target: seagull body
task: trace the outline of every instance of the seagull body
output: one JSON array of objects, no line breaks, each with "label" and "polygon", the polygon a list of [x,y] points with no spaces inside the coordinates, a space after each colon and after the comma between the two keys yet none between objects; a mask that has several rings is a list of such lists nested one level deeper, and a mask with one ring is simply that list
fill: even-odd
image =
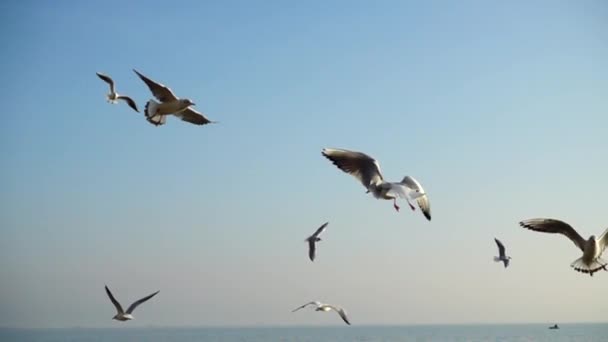
[{"label": "seagull body", "polygon": [[325,312],[333,310],[337,312],[344,321],[345,323],[349,325],[351,324],[348,319],[346,312],[343,308],[338,307],[327,304],[324,304],[317,301],[312,301],[297,308],[291,311],[293,312],[297,311],[301,309],[310,305],[312,305],[316,306],[315,311],[321,311]]},{"label": "seagull body", "polygon": [[170,88],[164,85],[151,80],[134,69],[134,71],[148,87],[154,96],[159,102],[150,99],[146,104],[144,112],[148,121],[154,125],[158,126],[166,123],[166,115],[173,115],[187,122],[198,125],[203,125],[213,123],[201,113],[189,107],[196,104],[189,99],[176,97]]},{"label": "seagull body", "polygon": [[328,159],[342,171],[351,175],[358,179],[367,190],[368,194],[370,191],[374,197],[378,199],[393,200],[393,206],[398,212],[400,208],[396,203],[397,198],[405,198],[411,209],[415,210],[414,206],[409,200],[416,200],[418,205],[426,218],[431,221],[430,203],[426,194],[420,183],[412,177],[408,176],[404,177],[401,182],[385,182],[381,173],[379,163],[373,158],[361,152],[351,151],[343,149],[323,148],[322,155]]},{"label": "seagull body", "polygon": [[596,272],[602,269],[607,270],[608,262],[602,259],[601,255],[608,245],[608,228],[598,239],[593,235],[587,240],[583,239],[573,227],[562,221],[553,219],[539,218],[526,220],[519,223],[524,228],[536,231],[548,233],[558,233],[567,237],[583,252],[583,256],[571,263],[571,267],[580,272],[587,273],[591,276]]},{"label": "seagull body", "polygon": [[154,293],[136,301],[130,305],[126,312],[123,309],[120,303],[116,300],[107,286],[105,286],[106,293],[114,305],[118,313],[113,317],[114,320],[123,321],[127,321],[133,319],[132,313],[136,307],[155,296],[160,291],[157,291]]},{"label": "seagull body", "polygon": [[326,222],[315,231],[315,233],[308,237],[305,241],[307,241],[309,245],[309,257],[311,261],[314,261],[316,253],[316,242],[322,241],[321,240],[320,235],[326,228],[329,222]]},{"label": "seagull body", "polygon": [[498,257],[494,257],[494,261],[497,262],[501,262],[501,260],[504,264],[504,267],[507,268],[509,264],[509,262],[511,258],[510,256],[506,256],[504,244],[503,246],[502,242],[495,238],[495,241],[497,245],[499,251],[499,255]]},{"label": "seagull body", "polygon": [[108,103],[116,104],[118,100],[122,100],[126,102],[131,108],[137,112],[140,112],[137,108],[136,104],[130,97],[118,94],[115,90],[114,82],[112,78],[104,74],[97,72],[97,76],[104,81],[109,84],[110,92],[106,96]]}]

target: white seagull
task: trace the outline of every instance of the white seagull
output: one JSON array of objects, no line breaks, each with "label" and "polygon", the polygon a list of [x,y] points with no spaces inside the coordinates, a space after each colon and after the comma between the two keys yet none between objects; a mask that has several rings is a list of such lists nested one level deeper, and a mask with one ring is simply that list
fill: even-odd
[{"label": "white seagull", "polygon": [[496,239],[494,239],[498,247],[499,252],[499,256],[497,258],[495,255],[494,260],[496,262],[501,262],[501,260],[504,264],[504,267],[507,268],[509,264],[509,262],[511,258],[510,256],[506,256],[504,244],[503,246],[502,242],[495,238]]},{"label": "white seagull", "polygon": [[130,305],[126,312],[123,309],[121,305],[114,297],[109,289],[106,284],[105,289],[107,294],[117,310],[117,314],[112,318],[119,321],[127,321],[133,319],[132,313],[136,307],[155,296],[160,291],[156,291],[156,292],[143,298],[138,300]]},{"label": "white seagull", "polygon": [[309,245],[309,257],[311,261],[314,261],[315,257],[316,247],[316,242],[321,241],[321,238],[319,238],[320,234],[325,230],[329,222],[326,222],[315,231],[315,233],[308,237],[305,241],[307,241]]},{"label": "white seagull", "polygon": [[154,81],[141,74],[137,70],[133,70],[146,84],[152,93],[154,97],[160,101],[160,103],[150,99],[146,104],[144,113],[148,121],[157,126],[164,124],[166,121],[166,116],[172,114],[187,122],[198,125],[203,125],[213,123],[201,113],[189,107],[196,104],[187,98],[181,99],[174,95],[170,88]]},{"label": "white seagull", "polygon": [[139,112],[135,102],[130,97],[118,94],[115,90],[114,82],[112,78],[104,74],[97,72],[97,76],[104,81],[109,84],[110,92],[106,96],[109,103],[115,104],[119,100],[124,100],[131,108],[137,112]]},{"label": "white seagull", "polygon": [[341,308],[327,304],[324,304],[317,301],[312,301],[297,308],[291,311],[293,312],[297,311],[309,305],[315,305],[316,307],[315,311],[321,311],[326,312],[332,310],[336,311],[344,321],[345,323],[349,325],[351,324],[348,319],[346,312],[343,308]]},{"label": "white seagull", "polygon": [[416,210],[410,201],[416,199],[417,203],[427,220],[431,220],[430,202],[427,195],[418,181],[409,176],[405,176],[401,182],[385,182],[381,173],[379,163],[373,158],[361,152],[351,151],[343,149],[325,148],[322,151],[322,155],[328,159],[341,170],[357,178],[367,190],[367,192],[371,192],[375,198],[389,200],[393,200],[395,210],[399,211],[400,207],[397,204],[396,200],[398,197],[406,199],[411,209]]},{"label": "white seagull", "polygon": [[598,239],[593,235],[587,240],[583,239],[573,227],[562,221],[554,219],[542,218],[536,218],[523,221],[518,223],[523,227],[531,230],[548,233],[558,233],[566,236],[583,252],[583,256],[571,263],[571,267],[580,272],[587,273],[591,276],[596,272],[602,269],[607,270],[608,263],[600,257],[608,244],[608,228]]}]

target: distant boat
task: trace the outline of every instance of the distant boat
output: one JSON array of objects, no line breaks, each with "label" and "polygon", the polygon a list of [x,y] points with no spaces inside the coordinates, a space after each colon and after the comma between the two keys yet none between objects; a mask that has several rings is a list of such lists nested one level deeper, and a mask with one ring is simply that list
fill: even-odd
[{"label": "distant boat", "polygon": [[550,326],[549,329],[559,329],[559,327],[556,323],[554,326]]}]

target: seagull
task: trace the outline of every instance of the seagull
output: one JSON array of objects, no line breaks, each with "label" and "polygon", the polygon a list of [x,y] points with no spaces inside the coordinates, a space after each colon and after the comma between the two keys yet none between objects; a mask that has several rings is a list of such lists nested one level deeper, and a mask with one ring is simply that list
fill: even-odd
[{"label": "seagull", "polygon": [[608,228],[598,239],[593,235],[587,240],[583,239],[573,227],[562,221],[554,219],[542,218],[536,218],[523,221],[518,224],[523,227],[531,230],[548,233],[559,233],[567,237],[583,252],[583,256],[571,263],[571,267],[580,272],[587,273],[591,276],[596,272],[602,269],[607,270],[608,263],[600,257],[608,244]]},{"label": "seagull", "polygon": [[325,148],[322,151],[322,155],[328,159],[341,170],[357,178],[363,185],[367,189],[367,193],[371,192],[375,198],[389,200],[393,200],[393,205],[396,211],[400,209],[396,201],[398,197],[405,198],[412,210],[416,210],[409,199],[416,199],[417,203],[427,220],[431,221],[430,203],[427,196],[419,182],[412,177],[408,176],[404,177],[401,182],[385,182],[381,173],[379,163],[373,158],[361,152],[351,151],[343,149]]},{"label": "seagull", "polygon": [[148,121],[156,126],[163,125],[166,120],[166,116],[172,114],[187,122],[198,125],[205,125],[213,122],[208,119],[201,113],[189,107],[196,104],[189,99],[181,99],[174,95],[170,88],[154,81],[141,74],[137,70],[133,70],[146,84],[152,93],[154,97],[160,101],[160,103],[150,99],[146,104],[144,112]]},{"label": "seagull", "polygon": [[114,82],[112,78],[104,74],[97,72],[97,76],[104,81],[109,84],[110,90],[106,97],[108,102],[114,104],[119,100],[125,100],[130,107],[137,112],[140,112],[137,108],[136,103],[129,97],[123,95],[119,95],[115,90]]},{"label": "seagull", "polygon": [[351,324],[348,319],[347,315],[344,309],[334,306],[328,304],[324,304],[317,301],[312,301],[297,308],[291,311],[293,312],[297,311],[309,305],[315,305],[316,307],[315,311],[321,311],[326,312],[332,310],[336,311],[344,321],[346,324],[351,325]]},{"label": "seagull", "polygon": [[127,321],[133,319],[132,313],[136,307],[150,299],[160,292],[158,291],[137,301],[131,304],[125,313],[121,305],[114,297],[109,289],[106,284],[105,289],[107,294],[114,305],[118,313],[112,318],[119,321]]},{"label": "seagull", "polygon": [[506,256],[505,252],[505,248],[501,241],[495,238],[496,239],[494,239],[498,247],[499,252],[499,256],[498,257],[494,257],[494,262],[498,262],[502,261],[504,263],[504,267],[507,268],[509,264],[509,262],[511,258],[510,256]]},{"label": "seagull", "polygon": [[329,222],[326,222],[316,230],[316,232],[307,238],[305,241],[307,241],[309,245],[309,257],[311,261],[314,261],[315,257],[316,246],[315,243],[322,240],[319,236],[326,228]]}]

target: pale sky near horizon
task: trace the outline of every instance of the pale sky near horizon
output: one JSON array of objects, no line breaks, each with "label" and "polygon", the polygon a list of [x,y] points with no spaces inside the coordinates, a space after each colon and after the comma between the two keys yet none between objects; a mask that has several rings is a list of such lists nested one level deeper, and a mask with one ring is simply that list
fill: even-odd
[{"label": "pale sky near horizon", "polygon": [[[1,3],[0,31],[5,120],[0,129],[0,327],[84,327],[212,325],[341,325],[338,315],[290,310],[313,299],[345,306],[353,324],[568,322],[606,321],[608,272],[599,272],[592,278],[568,267],[581,254],[567,238],[520,229],[519,220],[548,216],[569,222],[586,238],[608,228],[607,185],[608,157],[608,3],[604,1],[374,1],[338,1],[178,1],[172,2],[148,1],[60,2],[26,1]],[[403,210],[396,214],[390,201],[374,200],[356,180],[338,170],[320,154],[325,146],[364,151],[379,160],[386,179],[397,180],[408,174],[420,180],[430,197],[433,219],[430,223],[401,201]],[[142,110],[151,93],[131,70],[135,69],[197,103],[197,108],[219,124],[197,127],[171,117],[163,127],[154,127],[124,104],[110,105],[104,99],[108,87],[94,73],[103,72],[114,78],[119,92],[132,96]],[[111,320],[115,310],[103,290],[106,283],[123,306],[159,289],[161,293],[135,311],[135,320],[124,324]],[[309,262],[304,239],[326,220],[330,222],[314,263]],[[491,260],[497,252],[493,237],[501,238],[513,260],[508,270]]]}]

